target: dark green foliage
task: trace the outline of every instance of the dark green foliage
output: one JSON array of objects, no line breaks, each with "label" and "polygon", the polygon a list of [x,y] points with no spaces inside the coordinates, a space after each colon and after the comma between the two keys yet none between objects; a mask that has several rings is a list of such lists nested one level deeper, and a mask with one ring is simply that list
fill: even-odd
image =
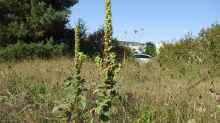
[{"label": "dark green foliage", "polygon": [[[28,44],[33,43],[47,43],[48,39],[52,37],[54,39],[52,43],[58,44],[62,43],[66,44],[64,49],[68,50],[68,55],[73,55],[74,45],[71,40],[74,39],[74,30],[70,29],[66,27],[68,21],[68,15],[70,14],[69,7],[75,5],[79,0],[9,0],[11,1],[4,0],[0,0],[0,9],[1,13],[0,18],[0,47],[4,48],[8,46],[13,47],[11,45],[15,44],[21,41]],[[89,34],[86,32],[87,30],[85,23],[80,19],[81,37],[81,44],[80,48],[87,56],[93,57],[100,53],[102,48],[102,44],[104,33],[104,29],[102,28],[98,29],[95,33]]]},{"label": "dark green foliage", "polygon": [[81,47],[80,47],[83,52],[84,50],[84,53],[91,57],[94,57],[96,55],[100,55],[101,50],[102,48],[102,44],[104,36],[104,32],[103,28],[101,28],[96,31],[90,34],[89,33],[86,39],[82,39]]},{"label": "dark green foliage", "polygon": [[65,55],[66,47],[64,44],[57,44],[55,45],[51,43],[53,42],[49,42],[45,44],[41,43],[33,43],[29,44],[18,42],[18,43],[14,45],[10,45],[7,47],[0,47],[0,61],[16,61],[26,59],[42,58],[45,59],[53,57],[62,56],[64,56]]},{"label": "dark green foliage", "polygon": [[116,45],[118,44],[115,44],[112,49],[112,51],[116,53],[117,59],[117,60],[122,61],[130,57],[132,57],[132,53],[133,54],[131,49],[127,47]]},{"label": "dark green foliage", "polygon": [[57,0],[9,0],[11,1],[5,0],[1,0],[0,3],[0,9],[1,13],[0,18],[0,46],[6,46],[9,44],[14,44],[21,40],[27,43],[34,42],[38,42],[46,39],[52,37],[57,41],[65,39],[64,38],[65,26],[68,21],[67,18],[69,14],[70,13],[68,8],[77,3],[77,0],[61,0],[63,1]]},{"label": "dark green foliage", "polygon": [[[86,37],[84,36],[86,38],[81,38],[82,41],[80,49],[87,55],[91,57],[94,57],[98,55],[102,55],[103,53],[103,48],[104,34],[104,30],[102,26],[101,28],[100,28],[96,31],[92,33],[87,35]],[[118,41],[117,39],[112,39],[112,51],[116,53],[118,58],[121,59],[125,58],[131,55],[131,53],[130,49],[122,46],[119,46]],[[84,32],[83,35],[85,35]]]},{"label": "dark green foliage", "polygon": [[151,42],[147,42],[145,45],[144,52],[149,55],[154,56],[152,57],[156,56],[156,48],[155,44]]}]

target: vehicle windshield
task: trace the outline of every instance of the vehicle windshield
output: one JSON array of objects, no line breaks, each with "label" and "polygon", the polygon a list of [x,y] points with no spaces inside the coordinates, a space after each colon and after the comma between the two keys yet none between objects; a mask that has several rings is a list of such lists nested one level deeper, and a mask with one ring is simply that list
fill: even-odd
[{"label": "vehicle windshield", "polygon": [[138,55],[134,55],[135,58],[150,58],[150,56],[149,55],[139,54]]}]

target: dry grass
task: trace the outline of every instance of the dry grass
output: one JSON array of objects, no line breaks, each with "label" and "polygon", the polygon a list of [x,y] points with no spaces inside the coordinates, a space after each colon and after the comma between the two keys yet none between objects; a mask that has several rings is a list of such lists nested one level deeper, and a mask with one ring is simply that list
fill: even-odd
[{"label": "dry grass", "polygon": [[[213,88],[216,92],[220,91],[220,79],[218,76],[210,78],[207,70],[207,66],[197,65],[191,66],[190,71],[186,71],[184,75],[176,69],[166,69],[166,67],[160,67],[160,64],[155,60],[147,64],[139,64],[133,61],[128,60],[123,65],[118,77],[119,85],[121,89],[120,93],[127,96],[128,111],[129,113],[128,119],[122,122],[147,123],[144,119],[149,115],[152,122],[159,123],[180,123],[194,120],[199,123],[216,123],[220,122],[220,114],[217,107],[220,103],[216,101],[214,97],[213,98],[208,89]],[[19,76],[22,78],[27,78],[33,83],[46,83],[50,85],[61,86],[64,80],[70,73],[72,64],[71,59],[65,58],[59,58],[61,59],[45,60],[34,60],[17,63],[0,63],[0,82],[1,84],[0,89],[0,94],[5,92],[2,90],[7,90],[7,83],[14,78]],[[88,84],[91,89],[95,88],[98,81],[99,81],[100,77],[98,70],[93,62],[88,62],[83,65],[82,76],[87,80]],[[151,112],[149,114],[145,112]]]}]

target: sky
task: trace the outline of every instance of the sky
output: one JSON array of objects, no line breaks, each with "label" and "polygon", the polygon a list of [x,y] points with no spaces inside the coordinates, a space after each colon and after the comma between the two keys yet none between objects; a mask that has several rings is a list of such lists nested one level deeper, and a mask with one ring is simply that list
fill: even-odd
[{"label": "sky", "polygon": [[[189,32],[196,36],[202,28],[208,27],[212,24],[220,21],[220,0],[112,0],[112,5],[113,37],[117,38],[120,40],[140,42],[153,41],[151,42],[157,43],[161,41],[176,40],[185,36]],[[104,21],[104,0],[79,0],[78,4],[71,8],[70,25],[74,26],[80,17],[85,23],[88,29],[88,32],[94,32],[103,25]]]}]

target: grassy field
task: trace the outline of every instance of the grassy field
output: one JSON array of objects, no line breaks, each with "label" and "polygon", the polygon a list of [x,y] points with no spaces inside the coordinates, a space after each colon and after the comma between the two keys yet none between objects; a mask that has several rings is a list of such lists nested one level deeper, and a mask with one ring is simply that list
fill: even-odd
[{"label": "grassy field", "polygon": [[[154,58],[150,63],[144,64],[140,64],[132,60],[127,60],[123,62],[122,67],[117,77],[119,90],[122,97],[120,103],[114,104],[117,106],[113,110],[111,122],[114,123],[220,123],[220,99],[218,99],[218,92],[220,92],[220,78],[216,72],[216,76],[210,76],[208,70],[209,66],[203,65],[198,65],[178,66],[173,66],[172,69],[162,65]],[[64,58],[58,58],[60,59],[44,60],[27,60],[22,62],[16,63],[9,62],[0,64],[0,123],[59,123],[63,122],[52,113],[52,110],[57,101],[61,100],[64,94],[62,90],[64,80],[70,75],[72,67],[72,59]],[[82,71],[82,76],[87,82],[88,93],[87,95],[90,100],[88,104],[84,122],[89,123],[92,117],[90,111],[94,105],[95,94],[93,93],[100,79],[100,73],[94,62],[88,60],[83,66]]]}]

